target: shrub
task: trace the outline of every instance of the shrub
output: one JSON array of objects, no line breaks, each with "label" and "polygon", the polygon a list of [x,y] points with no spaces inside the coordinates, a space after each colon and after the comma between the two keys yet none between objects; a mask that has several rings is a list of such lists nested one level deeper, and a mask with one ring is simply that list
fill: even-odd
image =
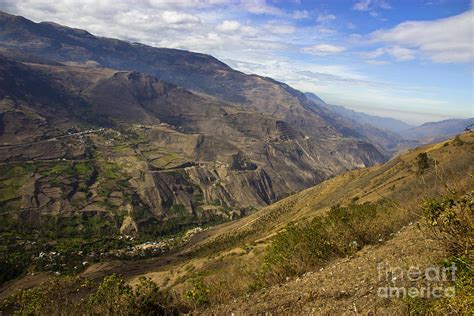
[{"label": "shrub", "polygon": [[434,314],[445,315],[449,314],[464,315],[471,314],[474,307],[474,302],[472,299],[474,295],[474,273],[472,268],[474,252],[474,201],[472,193],[460,198],[456,198],[449,196],[436,200],[430,199],[423,204],[423,226],[428,228],[429,235],[440,243],[449,256],[443,261],[444,265],[448,267],[453,264],[457,267],[454,284],[456,293],[454,297],[447,297],[429,300],[421,298],[415,298],[408,300],[409,309],[411,314]]},{"label": "shrub", "polygon": [[455,290],[455,296],[436,299],[429,299],[420,297],[408,298],[407,301],[410,315],[471,315],[474,308],[474,303],[473,299],[474,291],[474,274],[469,264],[462,259],[455,257],[445,259],[442,263],[443,266],[448,268],[455,264],[456,268],[456,279],[453,283]]},{"label": "shrub", "polygon": [[423,152],[424,153],[419,153],[416,158],[416,160],[417,174],[421,175],[425,170],[429,168],[431,160],[429,158],[427,153]]},{"label": "shrub", "polygon": [[179,309],[171,306],[171,297],[160,290],[156,283],[149,278],[141,277],[138,284],[135,289],[128,285],[122,277],[115,274],[105,277],[103,281],[99,286],[97,290],[89,296],[89,303],[94,314],[117,315],[172,315],[179,314]]},{"label": "shrub", "polygon": [[283,232],[278,234],[274,239],[271,246],[264,259],[264,276],[267,282],[281,282],[289,275],[300,274],[315,267],[323,264],[334,256],[339,250],[330,240],[326,222],[321,219],[317,218],[308,223],[304,223],[299,225],[291,225]]},{"label": "shrub", "polygon": [[414,218],[399,208],[395,208],[386,201],[382,200],[376,203],[352,204],[345,207],[337,205],[331,208],[326,216],[316,218],[311,221],[298,224],[289,225],[286,229],[275,236],[265,256],[262,272],[257,273],[255,283],[251,285],[251,289],[255,290],[267,283],[278,283],[284,281],[288,276],[301,274],[319,267],[335,258],[350,255],[359,250],[363,246],[376,243],[382,240]]},{"label": "shrub", "polygon": [[92,284],[90,280],[77,277],[66,277],[64,278],[54,278],[34,288],[19,291],[2,302],[0,309],[8,314],[25,315],[54,315],[71,314],[72,311],[76,311],[79,314],[84,313],[83,304],[79,304],[80,298],[85,296],[87,291],[92,288]]},{"label": "shrub", "polygon": [[157,284],[148,278],[140,277],[139,282],[133,294],[131,303],[132,311],[139,312],[140,315],[175,315],[179,314],[179,309],[172,307],[172,298],[168,294],[161,291]]},{"label": "shrub", "polygon": [[104,278],[98,286],[90,280],[78,277],[71,277],[55,278],[31,289],[19,291],[4,301],[0,309],[8,314],[29,315],[148,315],[177,315],[181,312],[185,312],[184,309],[172,306],[172,301],[170,296],[160,290],[156,284],[149,279],[142,277],[135,289],[126,283],[123,277],[113,274]]},{"label": "shrub", "polygon": [[124,312],[123,308],[126,303],[132,300],[132,288],[127,284],[123,278],[113,273],[112,275],[105,277],[103,281],[98,287],[96,292],[91,294],[89,298],[89,304],[102,314],[111,315],[117,315]]},{"label": "shrub", "polygon": [[209,287],[205,284],[202,277],[198,276],[193,278],[190,281],[193,287],[193,288],[187,291],[186,294],[186,298],[190,300],[194,305],[196,307],[201,307],[209,305],[209,295],[210,291]]},{"label": "shrub", "polygon": [[[432,236],[442,243],[445,249],[453,256],[472,256],[472,252],[474,248],[474,201],[473,194],[469,194],[462,198],[458,199],[449,196],[438,200],[428,200],[423,205],[423,210],[424,220]],[[474,259],[470,257],[470,260]]]},{"label": "shrub", "polygon": [[453,138],[453,142],[454,146],[462,146],[465,142],[461,139],[459,135],[456,135],[454,139]]}]

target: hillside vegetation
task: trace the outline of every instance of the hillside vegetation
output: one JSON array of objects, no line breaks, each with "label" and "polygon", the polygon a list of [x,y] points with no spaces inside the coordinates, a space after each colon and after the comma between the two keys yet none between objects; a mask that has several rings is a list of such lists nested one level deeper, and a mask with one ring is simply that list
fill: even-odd
[{"label": "hillside vegetation", "polygon": [[[81,275],[88,278],[115,273],[122,274],[131,286],[139,286],[139,277],[144,276],[156,284],[161,297],[168,297],[161,304],[171,311],[177,309],[183,311],[195,310],[204,313],[220,313],[233,311],[245,313],[266,312],[361,312],[442,312],[467,311],[470,307],[469,298],[472,294],[472,195],[466,195],[473,187],[474,134],[468,133],[445,142],[416,149],[379,166],[348,172],[285,199],[237,221],[212,228],[195,236],[197,240],[179,252],[178,258],[158,262],[99,265],[92,266]],[[423,267],[444,263],[461,262],[457,299],[449,302],[450,310],[445,309],[445,302],[441,300],[407,299],[380,299],[375,288],[381,284],[377,277],[377,265],[380,261],[407,268],[411,265]],[[24,304],[14,299],[9,303],[10,308]]]}]

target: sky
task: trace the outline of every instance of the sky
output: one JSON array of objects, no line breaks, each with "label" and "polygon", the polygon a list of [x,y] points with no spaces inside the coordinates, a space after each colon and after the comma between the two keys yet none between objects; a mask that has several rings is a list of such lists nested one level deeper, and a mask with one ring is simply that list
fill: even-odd
[{"label": "sky", "polygon": [[213,55],[237,70],[272,77],[304,92],[313,92],[329,103],[372,114],[394,117],[413,124],[452,118],[474,117],[474,11],[472,2],[463,0],[285,0],[53,0],[0,0],[0,10],[23,16],[36,22],[49,21],[87,30],[96,35],[112,37],[159,47],[179,48]]}]

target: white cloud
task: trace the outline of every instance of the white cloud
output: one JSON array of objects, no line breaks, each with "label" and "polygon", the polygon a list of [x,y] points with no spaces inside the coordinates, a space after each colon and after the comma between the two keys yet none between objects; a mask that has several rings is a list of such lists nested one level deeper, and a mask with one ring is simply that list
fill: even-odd
[{"label": "white cloud", "polygon": [[312,46],[303,48],[302,51],[308,53],[316,55],[323,56],[341,53],[341,52],[346,51],[344,47],[331,44],[318,44]]},{"label": "white cloud", "polygon": [[[233,0],[187,0],[183,1],[169,0],[147,0],[150,5],[155,8],[162,9],[170,8],[181,9],[204,9],[219,5],[225,5],[234,2]],[[98,2],[97,0],[92,2]]]},{"label": "white cloud", "polygon": [[317,22],[322,23],[334,20],[336,19],[336,16],[332,14],[320,14],[317,18]]},{"label": "white cloud", "polygon": [[218,31],[219,30],[225,32],[231,32],[236,31],[241,28],[241,24],[238,21],[234,20],[226,20],[217,26]]},{"label": "white cloud", "polygon": [[310,17],[310,15],[308,11],[306,10],[296,10],[292,12],[291,11],[290,17],[293,19],[306,19]]},{"label": "white cloud", "polygon": [[389,3],[382,0],[381,1],[377,1],[378,4],[377,4],[381,9],[385,9],[386,10],[392,9],[392,7]]},{"label": "white cloud", "polygon": [[362,11],[371,11],[377,9],[383,9],[387,10],[392,8],[390,4],[387,2],[383,0],[359,0],[359,1],[355,3],[352,7],[353,10]]},{"label": "white cloud", "polygon": [[265,29],[269,32],[275,34],[285,35],[294,33],[296,29],[295,27],[289,24],[285,24],[273,22],[265,25],[264,26]]},{"label": "white cloud", "polygon": [[383,48],[378,48],[372,51],[369,51],[360,53],[361,56],[365,58],[372,59],[377,58],[385,54],[385,49]]},{"label": "white cloud", "polygon": [[367,60],[366,63],[373,65],[385,65],[390,63],[388,61],[380,60]]},{"label": "white cloud", "polygon": [[355,3],[352,7],[353,10],[364,12],[368,12],[369,15],[382,21],[386,21],[386,19],[381,17],[379,11],[383,9],[383,10],[387,10],[392,9],[391,5],[387,2],[384,0],[359,0],[359,1]]},{"label": "white cloud", "polygon": [[365,11],[369,10],[369,6],[371,1],[369,0],[361,0],[354,4],[352,8],[355,10],[360,11]]},{"label": "white cloud", "polygon": [[240,5],[240,6],[248,12],[254,14],[262,14],[276,16],[284,16],[286,13],[282,10],[274,6],[267,4],[265,0],[241,0]]},{"label": "white cloud", "polygon": [[302,10],[286,11],[279,8],[275,6],[268,4],[266,0],[240,0],[238,6],[247,12],[252,14],[259,15],[265,15],[277,17],[295,19],[295,20],[306,19],[310,17],[310,13],[306,10]]},{"label": "white cloud", "polygon": [[472,9],[461,14],[447,18],[430,21],[412,21],[404,22],[388,30],[379,30],[370,34],[371,39],[376,42],[383,42],[418,50],[434,62],[439,63],[468,63],[474,59],[474,23],[474,11]]},{"label": "white cloud", "polygon": [[186,24],[190,23],[192,24],[199,23],[200,19],[196,16],[190,14],[174,11],[164,11],[161,15],[163,22],[170,24]]},{"label": "white cloud", "polygon": [[259,31],[257,28],[250,26],[246,25],[242,25],[239,21],[235,20],[224,20],[224,21],[216,26],[216,30],[220,32],[230,34],[237,35],[237,33],[242,36],[253,36],[258,35]]},{"label": "white cloud", "polygon": [[387,53],[394,57],[396,59],[400,61],[404,61],[413,60],[415,57],[415,51],[413,50],[402,47],[397,46],[393,46],[385,49]]},{"label": "white cloud", "polygon": [[392,46],[390,47],[384,47],[378,48],[374,50],[360,53],[361,57],[372,60],[371,64],[375,64],[375,61],[372,59],[375,59],[385,55],[390,55],[398,61],[406,61],[415,59],[416,55],[416,51],[414,50],[398,46]]}]

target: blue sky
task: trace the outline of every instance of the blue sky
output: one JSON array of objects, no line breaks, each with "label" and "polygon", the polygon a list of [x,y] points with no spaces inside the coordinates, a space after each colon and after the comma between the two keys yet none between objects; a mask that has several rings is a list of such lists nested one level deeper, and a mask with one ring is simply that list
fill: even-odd
[{"label": "blue sky", "polygon": [[341,105],[368,113],[396,117],[415,124],[455,117],[474,117],[473,83],[474,69],[474,12],[471,1],[451,0],[334,0],[330,1],[280,0],[186,0],[179,1],[155,0],[79,0],[0,0],[0,10],[24,16],[35,21],[52,21],[88,30],[94,34],[141,42],[154,46],[178,48],[212,54],[238,70],[268,76],[287,83],[298,89],[315,93],[329,103]]}]

